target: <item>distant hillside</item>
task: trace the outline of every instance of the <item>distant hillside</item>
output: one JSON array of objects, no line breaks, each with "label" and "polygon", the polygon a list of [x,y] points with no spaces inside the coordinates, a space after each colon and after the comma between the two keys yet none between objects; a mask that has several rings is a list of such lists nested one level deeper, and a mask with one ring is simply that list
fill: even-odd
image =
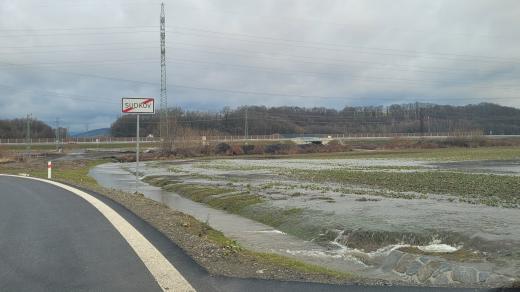
[{"label": "distant hillside", "polygon": [[[520,109],[488,103],[483,103],[475,105],[457,106],[413,103],[387,106],[346,107],[340,110],[327,108],[277,107],[254,106],[240,107],[235,109],[225,108],[218,112],[207,112],[185,111],[178,108],[170,110],[169,115],[172,121],[170,127],[176,131],[178,136],[184,133],[195,133],[209,135],[217,133],[222,134],[243,135],[246,122],[246,110],[249,135],[280,134],[361,133],[426,133],[468,131],[480,131],[487,134],[520,134]],[[112,136],[133,136],[135,132],[135,116],[124,115],[112,124],[111,130]],[[144,137],[149,134],[158,135],[158,116],[141,116],[141,132]]]},{"label": "distant hillside", "polygon": [[81,133],[77,133],[72,135],[72,137],[84,138],[87,137],[98,137],[109,136],[111,135],[111,131],[110,128],[99,128],[101,129],[96,129]]}]

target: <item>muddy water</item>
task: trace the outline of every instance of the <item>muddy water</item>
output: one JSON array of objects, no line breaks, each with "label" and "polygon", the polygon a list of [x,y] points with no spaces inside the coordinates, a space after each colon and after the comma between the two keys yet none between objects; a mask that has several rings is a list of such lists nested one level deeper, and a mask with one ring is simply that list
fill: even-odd
[{"label": "muddy water", "polygon": [[443,169],[458,170],[470,172],[481,172],[499,174],[520,175],[520,160],[484,160],[482,161],[473,161],[453,162],[439,163],[431,164],[431,166]]},{"label": "muddy water", "polygon": [[[163,203],[171,208],[193,216],[200,221],[208,222],[210,226],[222,232],[228,237],[238,241],[242,245],[250,249],[261,252],[271,252],[295,258],[323,266],[348,272],[358,270],[365,267],[356,260],[349,260],[341,257],[324,247],[309,241],[305,241],[284,233],[271,227],[243,217],[208,207],[203,204],[197,203],[171,192],[167,192],[157,187],[151,186],[140,181],[138,185],[139,191],[149,198]],[[121,168],[121,164],[109,163],[94,167],[89,174],[102,186],[129,192],[135,192],[135,177],[125,170]],[[308,251],[308,253],[301,253],[297,251]],[[154,172],[158,174],[162,172]]]},{"label": "muddy water", "polygon": [[[440,285],[453,283],[443,281],[442,276],[449,278],[459,269],[460,264],[441,261],[449,267],[426,279],[419,279],[413,268],[417,261],[410,261],[411,268],[403,268],[401,261],[387,262],[393,258],[403,256],[396,249],[410,244],[422,250],[456,251],[461,249],[482,254],[493,253],[492,261],[484,260],[473,263],[463,263],[464,267],[470,267],[475,275],[483,273],[505,275],[512,277],[518,276],[520,261],[520,210],[457,203],[433,196],[427,199],[416,200],[374,197],[375,201],[359,201],[359,195],[345,193],[319,192],[319,196],[327,196],[333,199],[333,203],[309,199],[309,194],[295,197],[279,194],[261,193],[266,198],[271,198],[267,203],[259,204],[258,208],[304,208],[307,212],[298,225],[323,227],[312,238],[300,239],[252,220],[208,207],[159,188],[139,182],[139,190],[150,198],[163,203],[172,208],[191,215],[201,221],[207,221],[211,226],[250,249],[281,254],[323,266],[375,278],[391,280],[402,280]],[[221,179],[239,178],[252,185],[265,183],[266,180],[277,180],[285,185],[290,183],[275,175],[269,168],[275,163],[277,167],[293,168],[308,167],[332,168],[350,166],[366,166],[368,161],[314,161],[314,165],[308,161],[265,161],[233,160],[231,169],[226,163],[224,168],[199,167],[193,162],[177,165],[182,171],[212,176],[213,180],[194,176],[186,179],[190,183],[213,184]],[[104,164],[93,169],[90,174],[103,186],[131,192],[135,191],[135,178],[125,168],[131,169],[133,164]],[[172,175],[167,168],[172,164],[148,163],[142,170],[147,175]],[[369,241],[376,241],[383,238],[380,246],[370,250],[359,250],[352,247],[353,238]],[[471,285],[483,282],[479,277],[461,283]],[[399,161],[383,161],[388,166],[402,166]],[[371,161],[368,165],[380,165],[380,161]],[[490,278],[496,281],[508,282],[503,278]],[[405,166],[420,166],[425,164],[411,163]],[[293,234],[290,226],[282,230]],[[409,275],[402,272],[407,269],[412,269]],[[439,260],[433,257],[425,261]],[[402,241],[396,243],[396,237]],[[387,242],[384,237],[390,237]]]}]

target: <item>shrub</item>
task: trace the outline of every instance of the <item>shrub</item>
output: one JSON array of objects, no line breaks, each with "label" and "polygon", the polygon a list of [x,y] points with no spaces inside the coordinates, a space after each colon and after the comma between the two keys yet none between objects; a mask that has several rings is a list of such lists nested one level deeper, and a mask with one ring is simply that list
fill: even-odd
[{"label": "shrub", "polygon": [[289,153],[294,146],[289,144],[270,144],[265,147],[264,152],[270,154],[289,154]]},{"label": "shrub", "polygon": [[378,146],[374,144],[368,144],[365,143],[357,145],[357,148],[367,150],[374,150],[378,149]]},{"label": "shrub", "polygon": [[470,143],[469,142],[466,138],[462,137],[449,137],[443,141],[443,145],[444,144],[448,146],[463,147],[470,147]]},{"label": "shrub", "polygon": [[233,155],[243,155],[244,153],[244,151],[243,151],[241,146],[237,145],[234,145],[230,147],[232,148],[228,151],[228,154]]},{"label": "shrub", "polygon": [[205,145],[200,147],[200,153],[206,155],[208,155],[212,154],[212,150],[213,150],[209,145]]},{"label": "shrub", "polygon": [[242,145],[241,148],[243,153],[246,154],[253,154],[255,149],[255,146],[253,145]]},{"label": "shrub", "polygon": [[323,152],[331,153],[334,152],[343,152],[350,151],[353,149],[348,145],[342,144],[340,141],[336,140],[332,140],[326,145],[320,149]]},{"label": "shrub", "polygon": [[174,150],[173,153],[176,157],[190,157],[199,156],[201,152],[197,152],[196,149],[192,148],[178,148]]},{"label": "shrub", "polygon": [[264,152],[270,154],[276,154],[280,152],[281,150],[283,145],[281,144],[272,144],[268,145],[264,148]]},{"label": "shrub", "polygon": [[225,143],[220,143],[215,146],[215,154],[227,154],[231,150],[231,146],[229,144]]},{"label": "shrub", "polygon": [[[297,153],[290,153],[293,154],[299,154],[314,153],[319,152],[320,148],[324,148],[323,147],[322,145],[312,144],[304,144],[300,145],[297,145],[299,146],[294,148],[297,148],[292,151]],[[297,151],[294,151],[295,150]]]},{"label": "shrub", "polygon": [[262,145],[255,145],[253,150],[252,154],[265,154],[265,147]]}]

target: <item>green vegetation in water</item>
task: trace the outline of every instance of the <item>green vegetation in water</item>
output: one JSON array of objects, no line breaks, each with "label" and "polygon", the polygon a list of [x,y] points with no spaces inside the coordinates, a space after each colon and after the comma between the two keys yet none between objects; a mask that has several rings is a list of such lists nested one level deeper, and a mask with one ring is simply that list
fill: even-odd
[{"label": "green vegetation in water", "polygon": [[[293,207],[282,208],[274,206],[270,204],[260,204],[245,208],[241,211],[241,215],[248,218],[273,227],[279,230],[298,237],[305,240],[312,240],[316,235],[321,233],[325,229],[330,228],[322,225],[309,224],[309,218],[329,218],[332,213],[323,212],[305,208]],[[320,219],[315,222],[324,222]]]},{"label": "green vegetation in water", "polygon": [[[238,192],[233,189],[223,187],[207,186],[203,186],[172,181],[172,178],[168,176],[158,176],[154,177],[148,177],[144,180],[153,185],[159,186],[166,190],[175,192],[194,201],[206,204],[214,208],[241,215],[250,219],[266,224],[275,228],[279,228],[283,226],[282,230],[297,234],[307,238],[319,231],[312,228],[310,229],[305,227],[299,228],[292,228],[291,226],[298,225],[302,218],[304,209],[298,208],[291,208],[285,209],[259,204],[264,202],[263,198],[257,195],[253,195],[246,192]],[[318,198],[328,202],[333,202],[333,198],[323,197]]]},{"label": "green vegetation in water", "polygon": [[520,182],[519,178],[515,176],[511,176],[484,174],[472,174],[456,172],[439,171],[417,172],[401,173],[403,172],[370,172],[368,175],[365,171],[339,170],[301,171],[296,170],[291,173],[306,180],[323,181],[328,181],[379,187],[398,192],[416,192],[424,194],[444,194],[458,196],[460,201],[484,204],[494,206],[515,207],[520,204]]},{"label": "green vegetation in water", "polygon": [[220,194],[233,192],[235,190],[224,188],[215,187],[207,186],[201,186],[189,184],[176,183],[174,182],[163,186],[163,189],[175,192],[187,197],[194,201],[199,202],[205,202],[211,198],[208,197],[215,196],[220,195]]},{"label": "green vegetation in water", "polygon": [[[177,166],[169,166],[168,169],[168,171],[173,173],[182,174],[183,174],[187,172],[185,171],[181,168]],[[158,167],[157,165],[154,167]]]},{"label": "green vegetation in water", "polygon": [[333,198],[325,196],[319,196],[315,197],[312,197],[308,199],[311,200],[321,200],[329,203],[333,203],[336,202]]},{"label": "green vegetation in water", "polygon": [[241,170],[242,171],[251,171],[260,170],[271,169],[271,167],[246,166],[241,166],[237,165],[229,164],[227,159],[224,159],[220,160],[216,160],[208,162],[204,162],[193,164],[193,167],[204,169],[211,169],[229,171]]},{"label": "green vegetation in water", "polygon": [[509,160],[520,159],[520,147],[509,147],[490,147],[468,148],[450,148],[428,149],[415,149],[385,150],[363,151],[354,151],[338,153],[320,153],[314,154],[292,155],[286,157],[288,158],[327,159],[361,159],[370,158],[393,159],[419,160],[434,161],[456,161],[479,160]]},{"label": "green vegetation in water", "polygon": [[240,194],[235,194],[214,198],[207,201],[207,204],[215,208],[221,209],[233,213],[239,213],[243,209],[248,206],[256,204],[263,202],[263,199],[261,197],[254,195],[250,195],[246,193],[238,193]]},{"label": "green vegetation in water", "polygon": [[231,213],[238,213],[245,207],[255,204],[262,203],[263,199],[257,195],[253,195],[248,192],[237,192],[233,189],[213,186],[188,184],[186,183],[180,183],[167,176],[163,177],[148,177],[143,180],[153,185],[161,187],[165,190],[175,192],[194,201],[207,204],[212,207],[230,212]]},{"label": "green vegetation in water", "polygon": [[302,215],[304,210],[301,208],[290,208],[286,209],[274,208],[270,208],[269,210],[265,209],[260,212],[256,212],[256,210],[252,212],[247,212],[248,216],[252,219],[273,227],[278,228],[283,224],[294,220],[298,218]]},{"label": "green vegetation in water", "polygon": [[[303,209],[299,208],[282,209],[274,208],[270,208],[270,212],[250,212],[249,207],[264,202],[261,197],[244,193],[236,193],[233,189],[207,186],[201,186],[186,184],[172,182],[170,177],[148,177],[144,180],[154,185],[158,184],[166,190],[170,190],[198,202],[205,203],[215,208],[221,209],[233,213],[239,213],[249,218],[274,227],[278,227],[287,222],[297,220],[303,214]],[[324,274],[339,279],[355,279],[352,274],[334,271],[329,269],[295,260],[279,255],[268,253],[260,253],[242,249],[236,241],[227,238],[220,232],[207,227],[205,233],[209,239],[226,248],[248,254],[259,261],[300,271],[307,273],[320,274]]]},{"label": "green vegetation in water", "polygon": [[153,175],[151,176],[147,176],[142,179],[143,182],[149,183],[153,185],[158,187],[162,187],[169,184],[177,182],[179,182],[176,176],[175,176]]}]

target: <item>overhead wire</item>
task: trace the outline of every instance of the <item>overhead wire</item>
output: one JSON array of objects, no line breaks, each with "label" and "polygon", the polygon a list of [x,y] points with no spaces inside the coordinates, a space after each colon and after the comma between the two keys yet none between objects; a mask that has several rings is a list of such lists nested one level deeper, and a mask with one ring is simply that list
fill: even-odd
[{"label": "overhead wire", "polygon": [[[235,94],[264,96],[285,97],[312,98],[344,99],[360,99],[363,97],[335,96],[314,95],[296,94],[281,93],[271,92],[264,92],[248,90],[242,90],[219,88],[215,88],[182,84],[172,83],[168,83],[168,87],[173,87],[197,90],[209,91],[218,92],[223,92]],[[74,72],[70,72],[57,70],[50,70],[60,73],[77,75],[89,77],[113,80],[135,83],[141,84],[158,85],[160,84],[157,82],[152,82],[128,79],[104,76],[100,75],[92,74],[87,74]],[[514,97],[484,97],[487,99],[501,100],[513,98]],[[458,98],[461,99],[467,100],[469,98]],[[8,64],[10,63],[4,62],[0,62],[4,64]],[[455,101],[457,98],[449,98]],[[17,64],[9,64],[15,66]],[[392,99],[396,99],[393,96]]]},{"label": "overhead wire", "polygon": [[[177,59],[173,58],[168,62],[185,62],[198,64],[215,65],[234,67],[240,68],[245,70],[264,71],[282,74],[306,74],[315,75],[338,76],[349,72],[319,72],[295,70],[289,70],[281,71],[275,68],[243,65],[237,64],[200,61],[196,60]],[[142,59],[123,60],[83,61],[49,62],[41,63],[17,64],[15,66],[40,66],[59,65],[82,64],[87,64],[91,65],[100,64],[129,64],[145,62],[157,62],[156,58],[144,58]],[[362,82],[366,82],[370,80],[376,81],[393,82],[413,84],[431,84],[432,82],[426,79],[415,79],[369,76],[353,76],[349,75],[350,80],[361,80]],[[462,86],[473,88],[491,88],[516,91],[520,89],[515,87],[500,85],[475,85],[468,82],[464,83],[452,84],[451,87]]]},{"label": "overhead wire", "polygon": [[[330,50],[335,51],[344,51],[350,49],[356,49],[362,52],[364,50],[373,52],[363,52],[369,54],[373,54],[411,57],[419,55],[442,59],[470,61],[509,63],[513,62],[514,63],[520,64],[520,60],[517,59],[503,58],[491,56],[483,56],[449,53],[440,53],[413,51],[403,50],[388,48],[378,48],[355,46],[340,44],[335,44],[298,40],[289,40],[277,38],[251,35],[247,34],[222,32],[203,29],[196,29],[182,28],[185,30],[191,31],[192,34],[180,31],[174,30],[167,31],[167,33],[189,35],[198,37],[213,36],[211,37],[223,38],[246,42],[251,42],[269,44],[283,43],[287,46],[316,49]],[[240,38],[241,37],[246,37],[246,39]]]},{"label": "overhead wire", "polygon": [[[225,32],[201,28],[197,28],[182,26],[169,26],[167,33],[187,34],[177,30],[182,30],[191,32],[193,36],[200,36],[200,35],[218,37],[248,42],[258,42],[259,39],[271,44],[276,43],[283,43],[298,47],[305,47],[314,49],[335,50],[354,49],[364,51],[370,51],[366,53],[401,56],[407,56],[407,57],[420,55],[435,58],[441,58],[458,59],[466,61],[499,62],[511,62],[520,64],[520,59],[515,59],[493,56],[487,56],[466,54],[438,52],[431,52],[386,48],[371,47],[313,41],[293,39],[286,39],[269,36],[262,36],[244,33],[229,32]],[[12,37],[43,36],[82,35],[97,34],[101,35],[110,34],[133,33],[157,33],[157,30],[134,30],[132,31],[119,31],[113,32],[109,31],[89,32],[84,32],[44,34],[22,34],[0,35],[0,37]],[[61,31],[74,30],[74,28],[48,29],[49,30]],[[139,26],[129,26],[130,27],[121,27],[118,29],[131,28],[139,28]],[[92,28],[89,30],[102,29],[107,29],[102,27]],[[156,28],[156,26],[140,26],[147,28]],[[89,28],[79,28],[78,30],[84,30]],[[314,46],[305,46],[306,44]]]}]

